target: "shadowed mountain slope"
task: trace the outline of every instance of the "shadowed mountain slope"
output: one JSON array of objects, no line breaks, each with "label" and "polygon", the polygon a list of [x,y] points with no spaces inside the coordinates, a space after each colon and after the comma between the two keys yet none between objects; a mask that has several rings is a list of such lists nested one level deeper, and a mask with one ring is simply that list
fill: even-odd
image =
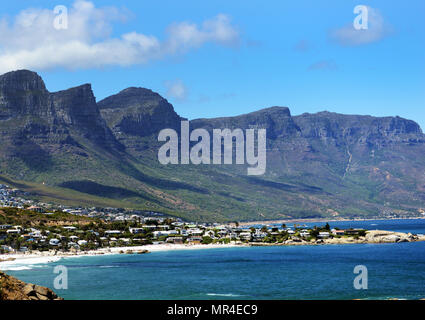
[{"label": "shadowed mountain slope", "polygon": [[123,206],[162,211],[192,220],[250,220],[283,218],[354,216],[368,217],[392,213],[410,216],[420,214],[425,202],[425,161],[422,156],[425,151],[425,138],[419,126],[413,121],[397,117],[378,117],[340,114],[325,112],[292,116],[288,107],[273,107],[234,117],[190,120],[190,129],[203,128],[209,131],[226,128],[234,129],[267,128],[267,170],[264,176],[247,176],[246,165],[161,165],[157,159],[158,148],[162,145],[157,141],[158,131],[169,127],[179,132],[181,119],[167,100],[151,90],[142,88],[129,88],[96,103],[89,84],[56,93],[49,93],[40,77],[31,71],[17,71],[0,76],[0,162],[1,174],[8,178],[33,183],[45,182],[53,190],[92,197],[103,197],[112,201],[122,201]]}]

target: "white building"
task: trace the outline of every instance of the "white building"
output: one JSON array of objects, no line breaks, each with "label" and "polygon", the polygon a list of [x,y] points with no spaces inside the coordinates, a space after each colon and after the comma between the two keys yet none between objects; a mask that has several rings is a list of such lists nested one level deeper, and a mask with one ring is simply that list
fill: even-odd
[{"label": "white building", "polygon": [[239,235],[240,239],[249,240],[251,240],[251,232],[241,232]]},{"label": "white building", "polygon": [[58,246],[60,244],[60,240],[55,238],[51,239],[50,238],[49,244],[53,246]]},{"label": "white building", "polygon": [[321,238],[328,238],[330,236],[329,232],[319,232],[319,235],[317,235]]}]

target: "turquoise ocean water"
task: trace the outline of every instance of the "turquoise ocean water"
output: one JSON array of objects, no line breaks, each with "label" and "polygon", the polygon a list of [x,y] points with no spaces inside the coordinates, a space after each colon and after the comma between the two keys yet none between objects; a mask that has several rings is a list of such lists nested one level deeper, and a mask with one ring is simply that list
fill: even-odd
[{"label": "turquoise ocean water", "polygon": [[[412,299],[425,298],[425,242],[412,243],[302,246],[254,247],[228,248],[159,252],[142,255],[119,255],[67,258],[52,263],[31,265],[24,270],[9,270],[8,273],[25,281],[53,287],[53,280],[57,275],[52,272],[55,265],[65,265],[68,269],[68,290],[55,290],[58,294],[66,299],[356,299],[384,299],[391,298]],[[425,220],[388,220],[345,222],[331,223],[331,227],[337,226],[343,228],[349,226],[417,233],[425,233]],[[353,272],[355,265],[365,265],[368,270],[368,290],[354,290],[353,281],[356,276]]]}]

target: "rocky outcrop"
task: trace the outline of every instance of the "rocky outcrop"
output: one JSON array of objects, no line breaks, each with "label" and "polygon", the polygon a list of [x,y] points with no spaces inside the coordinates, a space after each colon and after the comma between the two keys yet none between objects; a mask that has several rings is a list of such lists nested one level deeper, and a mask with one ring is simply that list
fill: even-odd
[{"label": "rocky outcrop", "polygon": [[133,135],[143,137],[153,135],[157,135],[159,131],[165,128],[171,128],[179,131],[181,117],[175,112],[172,105],[165,99],[158,94],[148,89],[131,87],[124,90],[116,94],[98,102],[99,107],[103,116],[114,133],[119,137],[123,134]]},{"label": "rocky outcrop", "polygon": [[56,116],[54,120],[55,122],[79,131],[83,136],[99,145],[106,147],[111,147],[120,148],[122,147],[118,144],[103,118],[101,117],[100,112],[95,100],[90,84],[86,84],[81,86],[80,86],[63,91],[55,92],[50,95],[50,99],[55,111]]},{"label": "rocky outcrop", "polygon": [[160,130],[171,127],[179,133],[181,118],[167,100],[149,89],[131,87],[96,103],[91,87],[87,84],[50,94],[41,78],[34,72],[23,70],[0,75],[0,174],[16,180],[41,182],[108,198],[112,194],[117,200],[126,199],[126,204],[181,214],[191,220],[199,218],[193,215],[210,216],[216,218],[245,220],[256,219],[378,216],[382,213],[401,216],[418,216],[425,200],[425,137],[417,123],[398,117],[378,117],[340,114],[325,112],[292,116],[288,107],[273,107],[237,116],[208,119],[195,119],[190,121],[190,129],[204,128],[211,132],[214,128],[267,129],[267,163],[265,175],[258,177],[247,176],[244,165],[206,166],[180,166],[173,170],[159,164],[157,157],[159,145],[157,135]]},{"label": "rocky outcrop", "polygon": [[411,233],[406,233],[389,231],[379,230],[372,230],[370,231],[366,231],[366,235],[361,237],[342,237],[338,238],[324,239],[324,243],[329,244],[334,244],[357,243],[391,243],[406,242],[425,241],[425,237],[421,236],[421,237]]},{"label": "rocky outcrop", "polygon": [[245,129],[267,129],[267,138],[271,140],[280,139],[284,139],[290,137],[297,137],[301,135],[300,128],[295,123],[291,115],[289,108],[275,106],[239,116],[208,119],[196,119],[191,121],[190,124],[192,128],[203,128],[212,131],[212,129],[228,128],[232,129],[236,128]]},{"label": "rocky outcrop", "polygon": [[144,157],[144,152],[154,150],[154,153],[159,146],[157,139],[159,131],[166,128],[170,128],[180,132],[180,122],[182,119],[174,110],[173,106],[165,99],[158,94],[148,89],[131,87],[102,100],[97,103],[101,111],[102,116],[106,121],[109,127],[114,134],[116,139],[125,147],[126,152],[140,159]]},{"label": "rocky outcrop", "polygon": [[384,146],[389,144],[398,142],[413,143],[424,143],[425,139],[421,129],[418,124],[413,121],[398,117],[384,117],[380,118],[376,117],[359,115],[346,115],[329,112],[321,112],[314,114],[307,113],[294,117],[294,121],[299,128],[303,137],[313,139],[317,138],[325,142],[332,142],[341,144],[345,143],[352,144],[366,144],[369,146]]},{"label": "rocky outcrop", "polygon": [[[58,180],[67,179],[66,175],[75,176],[79,169],[84,169],[90,172],[95,171],[89,167],[96,163],[103,163],[99,155],[119,154],[124,147],[117,141],[101,115],[90,85],[88,84],[62,91],[51,93],[47,90],[41,77],[34,72],[26,70],[20,70],[0,75],[0,173],[16,179],[27,180],[36,180],[40,174],[49,172]],[[78,168],[73,168],[70,164],[77,162],[83,164]],[[63,170],[62,165],[68,169]],[[87,177],[86,173],[81,175]]]},{"label": "rocky outcrop", "polygon": [[295,238],[286,240],[281,243],[269,243],[253,242],[249,244],[252,246],[265,246],[298,245],[317,245],[324,244],[322,245],[331,244],[357,244],[372,243],[370,244],[379,243],[389,243],[408,242],[425,241],[425,236],[420,236],[410,233],[406,233],[389,231],[377,230],[367,231],[365,236],[353,236],[333,237],[321,239],[312,239],[308,241],[304,239],[299,239]]},{"label": "rocky outcrop", "polygon": [[15,117],[20,117],[24,115],[43,116],[48,116],[51,111],[49,104],[49,94],[41,77],[33,72],[22,70],[20,71],[10,72],[0,76],[0,120],[8,120]]},{"label": "rocky outcrop", "polygon": [[365,241],[369,243],[386,243],[405,242],[409,242],[421,240],[422,242],[422,238],[420,238],[416,235],[409,233],[394,232],[388,231],[377,230],[373,231],[367,231],[365,238]]},{"label": "rocky outcrop", "polygon": [[114,136],[101,116],[90,85],[88,84],[66,90],[53,93],[48,92],[43,81],[40,76],[33,72],[24,70],[5,73],[0,78],[0,118],[3,136],[10,134],[20,138],[47,143],[58,144],[67,144],[66,137],[61,139],[61,135],[70,137],[69,141],[74,141],[80,135],[99,145],[108,146],[117,146]]},{"label": "rocky outcrop", "polygon": [[24,282],[17,279],[2,272],[0,272],[0,300],[38,300],[42,301],[53,300],[63,300],[63,298],[58,297],[51,289],[44,287]]}]

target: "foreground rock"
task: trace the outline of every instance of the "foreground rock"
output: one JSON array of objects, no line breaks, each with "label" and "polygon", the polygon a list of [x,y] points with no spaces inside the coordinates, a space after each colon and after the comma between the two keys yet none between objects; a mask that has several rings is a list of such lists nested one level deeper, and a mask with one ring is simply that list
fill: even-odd
[{"label": "foreground rock", "polygon": [[56,300],[63,300],[63,298],[58,297],[51,289],[44,287],[24,282],[20,280],[6,274],[0,271],[0,300],[37,300],[41,301]]}]

